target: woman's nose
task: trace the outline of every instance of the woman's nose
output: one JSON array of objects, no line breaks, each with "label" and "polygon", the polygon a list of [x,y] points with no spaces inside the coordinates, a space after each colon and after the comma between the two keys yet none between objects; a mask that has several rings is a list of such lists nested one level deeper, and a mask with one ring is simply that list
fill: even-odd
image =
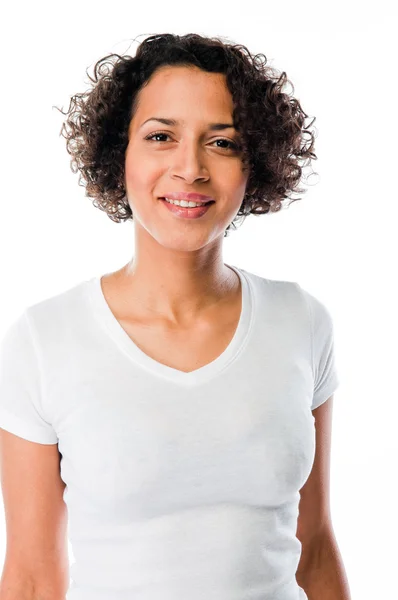
[{"label": "woman's nose", "polygon": [[177,151],[173,153],[172,163],[170,169],[172,175],[184,178],[186,181],[191,182],[198,179],[205,180],[209,179],[209,174],[207,166],[205,165],[203,156],[196,144],[182,144]]}]

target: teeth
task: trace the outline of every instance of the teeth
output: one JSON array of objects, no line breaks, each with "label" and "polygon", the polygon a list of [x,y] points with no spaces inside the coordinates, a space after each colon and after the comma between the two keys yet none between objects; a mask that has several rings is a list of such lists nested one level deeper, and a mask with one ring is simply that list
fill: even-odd
[{"label": "teeth", "polygon": [[173,204],[184,207],[193,207],[202,206],[205,204],[203,203],[198,203],[191,201],[181,200],[181,201],[165,198],[166,201]]}]

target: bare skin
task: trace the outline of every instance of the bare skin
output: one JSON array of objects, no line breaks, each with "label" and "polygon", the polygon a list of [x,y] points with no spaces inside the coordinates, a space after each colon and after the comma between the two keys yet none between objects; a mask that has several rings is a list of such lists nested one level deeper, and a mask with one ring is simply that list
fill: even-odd
[{"label": "bare skin", "polygon": [[[232,146],[240,140],[234,127],[214,132],[208,128],[210,123],[232,124],[233,103],[223,75],[203,72],[199,68],[161,67],[140,92],[138,108],[129,126],[129,142],[125,157],[125,181],[127,197],[134,216],[135,248],[133,259],[118,271],[104,275],[101,281],[103,293],[112,312],[137,346],[152,358],[168,366],[186,372],[192,371],[214,360],[225,350],[234,335],[241,312],[241,287],[238,275],[224,264],[222,256],[223,233],[239,210],[245,193],[249,173],[243,169],[241,152]],[[167,196],[167,192],[196,192],[210,196],[216,201],[204,216],[198,219],[186,219],[176,216],[165,207],[159,197]],[[144,122],[153,116],[178,120],[178,125],[166,125],[157,121]],[[144,138],[155,133],[151,141]]]},{"label": "bare skin", "polygon": [[241,293],[239,279],[232,270],[232,276],[229,280],[229,288],[219,300],[198,315],[195,321],[180,325],[171,324],[165,321],[162,315],[155,316],[139,309],[132,298],[131,293],[125,291],[126,280],[123,280],[123,274],[118,272],[114,274],[103,276],[101,282],[103,292],[108,304],[119,323],[135,344],[146,354],[158,362],[183,372],[191,372],[211,362],[224,352],[232,339],[237,327],[241,311]]}]

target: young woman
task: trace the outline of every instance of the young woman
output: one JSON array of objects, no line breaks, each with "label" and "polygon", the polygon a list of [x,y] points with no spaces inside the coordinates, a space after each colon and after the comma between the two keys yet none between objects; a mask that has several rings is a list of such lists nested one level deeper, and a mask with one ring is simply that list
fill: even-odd
[{"label": "young woman", "polygon": [[[89,198],[115,222],[134,220],[135,255],[117,271],[89,279],[60,294],[26,308],[3,337],[0,406],[2,485],[7,524],[7,552],[1,590],[14,589],[25,598],[84,600],[313,600],[347,600],[349,591],[333,532],[329,504],[329,463],[332,399],[338,383],[333,350],[333,323],[326,307],[297,283],[268,279],[223,262],[223,240],[240,218],[280,210],[283,200],[298,190],[304,162],[313,158],[314,135],[306,126],[301,104],[282,90],[287,78],[266,65],[262,55],[251,56],[247,48],[194,34],[151,36],[141,43],[134,57],[110,55],[97,63],[91,91],[73,96],[63,129],[74,172],[80,172]],[[76,558],[69,572],[67,532]]]}]

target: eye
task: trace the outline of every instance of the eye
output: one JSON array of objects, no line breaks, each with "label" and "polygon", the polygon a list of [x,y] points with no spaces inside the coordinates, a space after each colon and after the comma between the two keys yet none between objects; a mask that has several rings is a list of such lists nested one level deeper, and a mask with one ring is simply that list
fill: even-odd
[{"label": "eye", "polygon": [[229,147],[225,149],[228,149],[238,150],[238,145],[235,143],[227,139],[223,138],[220,138],[216,140],[212,143],[219,142],[225,142],[230,145],[229,146]]},{"label": "eye", "polygon": [[154,133],[149,135],[145,137],[145,140],[150,140],[157,141],[152,139],[156,136],[164,136],[168,137],[168,134],[167,134],[160,132],[156,132]]},{"label": "eye", "polygon": [[[239,148],[238,144],[235,143],[230,140],[223,138],[217,138],[219,139],[213,141],[213,143],[220,142],[226,142],[230,146],[226,148],[219,148],[225,150],[231,149],[234,150],[238,150]],[[153,132],[155,133],[149,135],[145,137],[145,140],[158,142],[157,141],[158,140],[153,140],[154,137],[159,136],[163,136],[168,137],[170,136],[166,133],[162,132]],[[160,144],[162,142],[160,141],[159,141]]]}]

